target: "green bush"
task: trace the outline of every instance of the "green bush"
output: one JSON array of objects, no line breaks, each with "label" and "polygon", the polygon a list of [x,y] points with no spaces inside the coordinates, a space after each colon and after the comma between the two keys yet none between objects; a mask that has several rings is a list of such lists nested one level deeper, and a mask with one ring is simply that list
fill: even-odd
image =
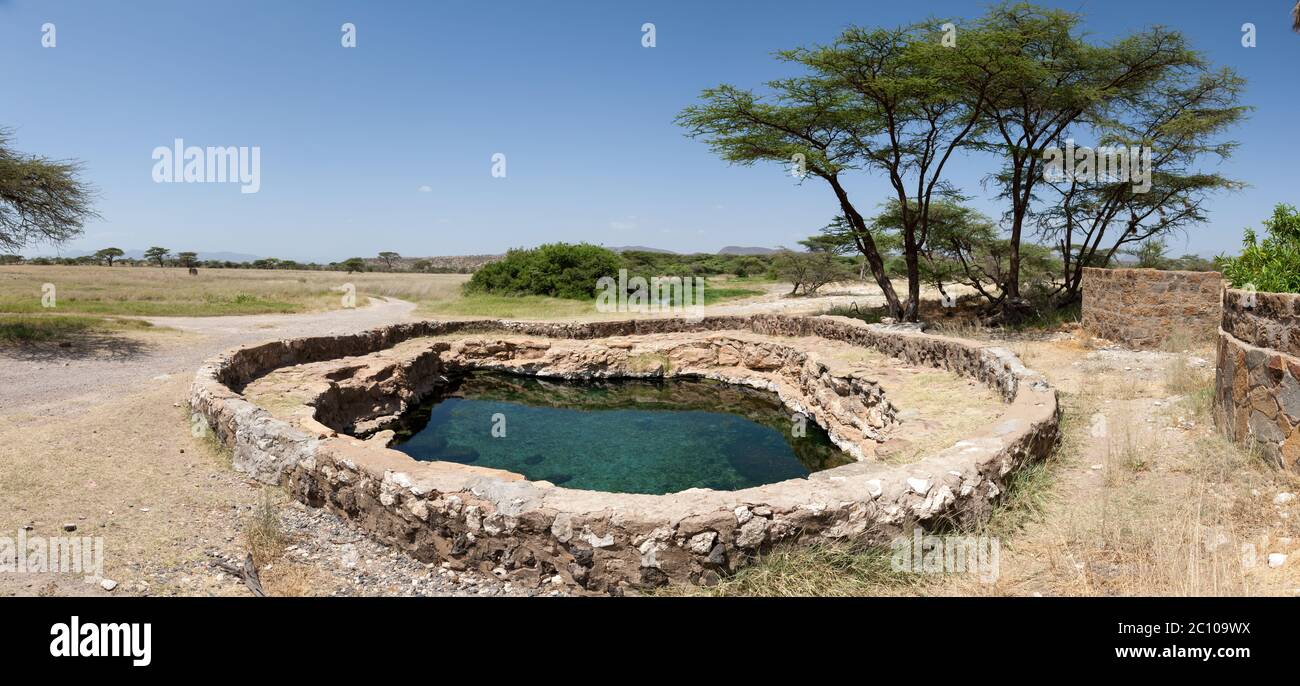
[{"label": "green bush", "polygon": [[1277,204],[1272,217],[1264,221],[1268,237],[1260,241],[1253,230],[1246,228],[1242,254],[1236,257],[1219,256],[1216,260],[1217,266],[1227,280],[1235,287],[1240,288],[1250,284],[1258,291],[1269,292],[1300,292],[1300,214],[1293,205]]},{"label": "green bush", "polygon": [[501,295],[537,295],[573,299],[587,299],[596,296],[597,279],[607,276],[616,278],[621,262],[618,255],[607,249],[585,243],[580,244],[552,243],[533,249],[513,249],[501,260],[487,264],[476,271],[464,287],[467,293],[489,293]]}]

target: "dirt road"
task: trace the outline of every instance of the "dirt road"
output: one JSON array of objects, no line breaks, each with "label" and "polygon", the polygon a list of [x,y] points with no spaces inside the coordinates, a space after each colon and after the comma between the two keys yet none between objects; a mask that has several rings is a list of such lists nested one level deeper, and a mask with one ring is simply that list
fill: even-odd
[{"label": "dirt road", "polygon": [[146,318],[153,325],[167,330],[131,335],[91,335],[70,340],[70,346],[37,345],[0,348],[0,417],[20,414],[47,417],[69,416],[111,399],[142,390],[150,384],[178,375],[188,380],[203,360],[231,347],[275,339],[358,331],[408,319],[416,305],[400,300],[372,300],[368,306],[307,314],[284,314],[210,317],[164,317]]},{"label": "dirt road", "polygon": [[276,489],[264,489],[231,470],[227,458],[205,438],[192,436],[184,402],[193,371],[209,356],[238,345],[280,338],[356,331],[407,319],[415,305],[391,299],[362,308],[304,315],[152,319],[164,331],[77,339],[65,348],[56,343],[0,349],[0,537],[47,541],[52,537],[89,537],[103,540],[102,568],[66,573],[0,573],[0,595],[130,595],[247,595],[242,584],[212,567],[214,560],[242,561],[259,512],[270,508],[282,522],[284,555],[261,572],[270,592],[292,594],[427,594],[504,593],[511,589],[427,566],[374,543],[334,516],[285,501]]}]

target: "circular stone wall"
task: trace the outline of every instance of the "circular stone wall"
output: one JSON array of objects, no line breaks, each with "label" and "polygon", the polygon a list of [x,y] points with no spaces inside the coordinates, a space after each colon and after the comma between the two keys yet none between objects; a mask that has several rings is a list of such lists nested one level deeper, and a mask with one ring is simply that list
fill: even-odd
[{"label": "circular stone wall", "polygon": [[[773,544],[845,538],[883,544],[908,527],[984,520],[1014,470],[1049,453],[1058,435],[1058,408],[1054,390],[1004,349],[834,317],[764,316],[559,324],[500,321],[417,322],[351,335],[290,340],[237,349],[201,367],[192,388],[191,403],[232,451],[234,466],[265,482],[281,484],[302,501],[351,517],[374,535],[423,559],[504,570],[518,583],[536,583],[554,576],[597,593],[675,580],[707,584]],[[691,490],[665,495],[619,494],[566,489],[504,471],[445,462],[419,462],[388,448],[384,431],[365,441],[345,434],[381,428],[450,375],[483,368],[567,378],[702,376],[774,390],[789,408],[810,415],[857,462],[796,479],[735,491]],[[766,336],[817,337],[876,350],[910,364],[940,368],[972,378],[995,390],[1003,404],[1000,417],[985,429],[903,466],[873,461],[874,445],[896,420],[897,410],[873,380],[836,374],[797,345],[761,340],[744,332]],[[250,402],[242,394],[251,381],[293,364],[312,367],[296,392],[297,404],[271,412]],[[494,338],[485,334],[537,336],[558,340],[554,344]]]}]

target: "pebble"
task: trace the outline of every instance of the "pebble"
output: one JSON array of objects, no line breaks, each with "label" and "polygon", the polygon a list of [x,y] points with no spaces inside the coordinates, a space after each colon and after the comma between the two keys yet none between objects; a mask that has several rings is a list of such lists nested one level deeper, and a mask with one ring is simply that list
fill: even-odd
[{"label": "pebble", "polygon": [[1296,497],[1294,493],[1286,492],[1279,492],[1274,498],[1272,502],[1276,505],[1284,505],[1293,501]]},{"label": "pebble", "polygon": [[1286,564],[1288,557],[1286,554],[1278,553],[1272,553],[1268,555],[1268,565],[1274,568],[1281,567]]},{"label": "pebble", "polygon": [[118,585],[118,582],[111,579],[105,578],[100,581],[100,586],[106,591],[112,592]]}]

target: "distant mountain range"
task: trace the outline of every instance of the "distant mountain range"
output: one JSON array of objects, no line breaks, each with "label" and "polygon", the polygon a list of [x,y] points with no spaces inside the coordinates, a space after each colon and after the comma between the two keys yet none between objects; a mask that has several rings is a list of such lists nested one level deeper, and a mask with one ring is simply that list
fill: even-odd
[{"label": "distant mountain range", "polygon": [[[723,255],[766,255],[779,252],[775,249],[760,247],[734,246],[726,246],[716,252],[716,254]],[[617,246],[607,248],[618,253],[624,252],[633,251],[670,254],[681,254],[675,251],[641,246]]]},{"label": "distant mountain range", "polygon": [[616,253],[629,252],[644,252],[668,254],[678,254],[674,251],[643,246],[615,246],[606,248]]},{"label": "distant mountain range", "polygon": [[778,252],[778,250],[769,248],[759,247],[733,246],[725,246],[719,250],[717,254],[724,255],[766,255]]}]

